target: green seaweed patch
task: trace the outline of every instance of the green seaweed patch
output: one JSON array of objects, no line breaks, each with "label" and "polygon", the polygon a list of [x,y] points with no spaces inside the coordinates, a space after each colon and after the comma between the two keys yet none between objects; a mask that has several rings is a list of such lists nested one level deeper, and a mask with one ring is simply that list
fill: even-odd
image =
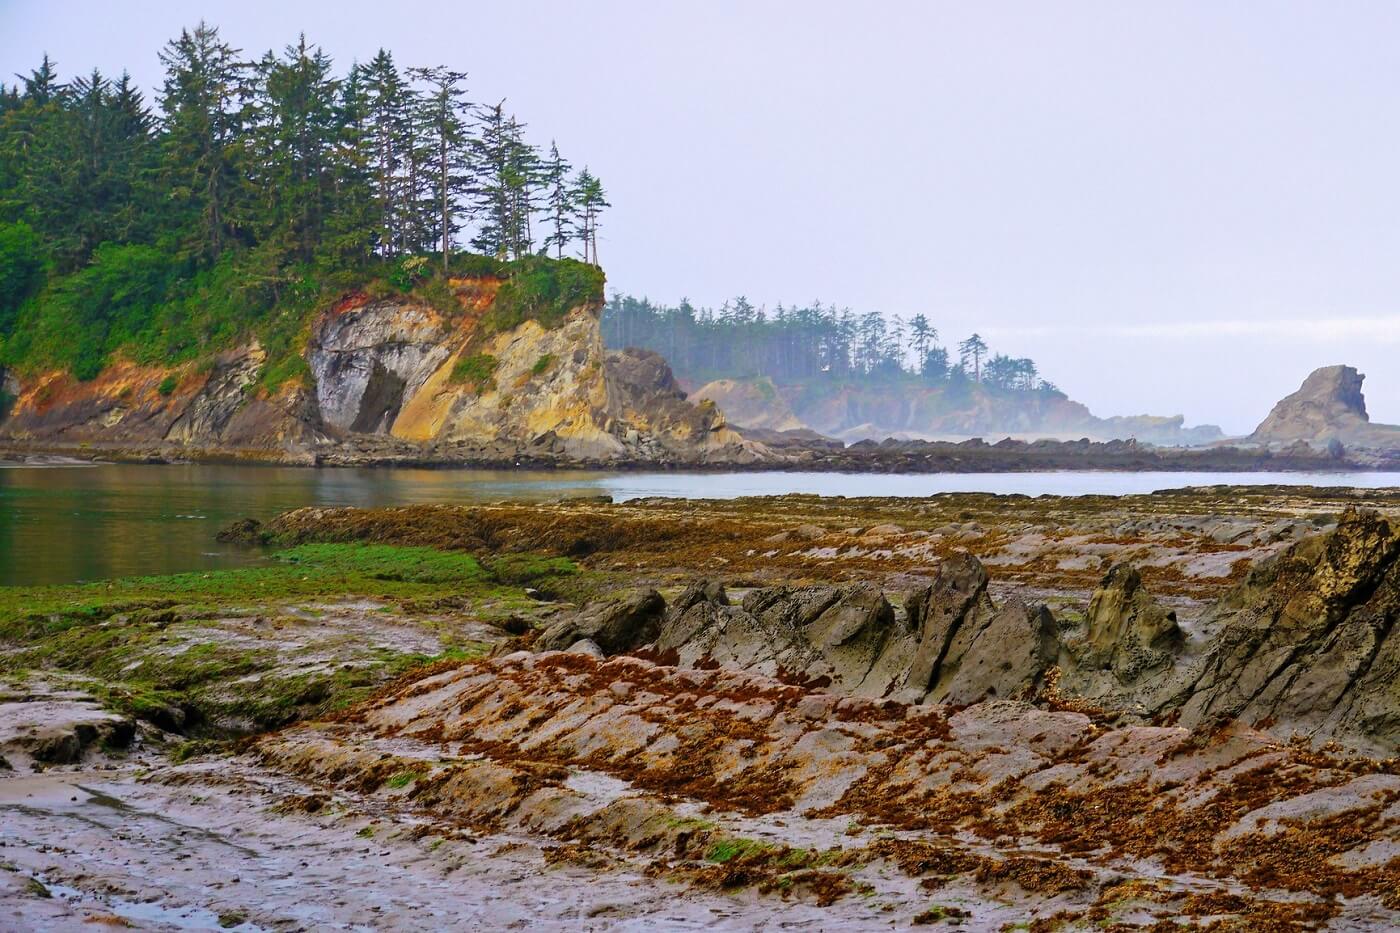
[{"label": "green seaweed patch", "polygon": [[504,554],[488,559],[486,566],[493,579],[502,584],[525,585],[549,578],[566,577],[578,574],[578,567],[571,559],[559,557],[543,557],[532,554]]},{"label": "green seaweed patch", "polygon": [[48,636],[74,626],[89,625],[118,617],[121,622],[166,623],[203,616],[223,607],[256,605],[322,597],[369,596],[396,599],[435,594],[445,586],[476,587],[493,585],[489,572],[472,555],[420,547],[348,543],[303,544],[274,554],[267,565],[171,575],[122,578],[106,582],[38,587],[0,587],[0,638],[22,642]]},{"label": "green seaweed patch", "polygon": [[712,845],[705,853],[705,860],[714,863],[723,864],[742,857],[763,853],[775,848],[772,844],[759,840],[741,837],[736,837],[722,840]]},{"label": "green seaweed patch", "polygon": [[[105,583],[40,587],[0,587],[0,642],[8,646],[0,656],[0,673],[18,675],[33,671],[59,671],[92,681],[88,687],[105,706],[186,734],[202,729],[217,734],[270,727],[339,709],[363,699],[385,682],[421,665],[480,657],[490,646],[474,641],[453,642],[449,631],[438,640],[445,648],[438,655],[359,646],[333,665],[292,665],[276,650],[219,638],[216,619],[260,613],[275,618],[316,599],[371,598],[401,605],[450,595],[468,605],[524,602],[518,585],[504,585],[472,555],[429,548],[355,544],[307,544],[276,553],[266,565],[224,571],[120,579]],[[524,577],[573,571],[572,565],[543,561],[536,564],[524,555],[510,572]],[[306,618],[306,610],[295,609],[295,618]]]},{"label": "green seaweed patch", "polygon": [[391,789],[401,789],[406,787],[416,779],[418,775],[412,771],[400,771],[389,777],[385,782],[385,786]]}]

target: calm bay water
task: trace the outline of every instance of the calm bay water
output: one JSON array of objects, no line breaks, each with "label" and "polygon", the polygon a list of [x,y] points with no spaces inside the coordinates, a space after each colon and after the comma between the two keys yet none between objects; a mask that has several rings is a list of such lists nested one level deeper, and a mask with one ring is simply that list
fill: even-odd
[{"label": "calm bay water", "polygon": [[216,543],[215,533],[232,520],[248,516],[264,519],[301,506],[377,506],[419,503],[460,503],[606,493],[619,500],[648,496],[715,498],[792,493],[855,496],[923,496],[943,492],[978,491],[1035,495],[1130,494],[1191,485],[1229,484],[1291,484],[1368,487],[1400,486],[1400,473],[1148,473],[1070,472],[902,475],[770,472],[746,473],[626,473],[322,468],[318,469],[199,465],[0,466],[0,585],[28,585],[236,566],[261,559],[256,551]]}]

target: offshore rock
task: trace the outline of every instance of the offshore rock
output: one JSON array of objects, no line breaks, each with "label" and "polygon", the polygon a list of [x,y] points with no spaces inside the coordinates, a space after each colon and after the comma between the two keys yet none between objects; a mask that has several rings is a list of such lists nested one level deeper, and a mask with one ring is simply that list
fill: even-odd
[{"label": "offshore rock", "polygon": [[1400,448],[1400,426],[1374,424],[1370,422],[1361,388],[1365,377],[1352,366],[1334,365],[1317,369],[1308,376],[1298,390],[1278,402],[1248,439],[1258,443],[1280,445],[1302,442],[1317,448],[1354,446],[1383,449]]}]

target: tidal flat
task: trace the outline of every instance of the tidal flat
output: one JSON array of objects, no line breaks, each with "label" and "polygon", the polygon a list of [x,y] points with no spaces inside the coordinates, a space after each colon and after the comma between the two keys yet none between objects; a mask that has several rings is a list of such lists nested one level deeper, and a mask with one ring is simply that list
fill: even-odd
[{"label": "tidal flat", "polygon": [[1400,788],[1394,611],[1400,604],[1400,491],[1234,486],[1127,496],[1034,497],[963,493],[917,498],[782,496],[716,500],[579,498],[535,503],[300,509],[227,527],[224,541],[253,555],[241,568],[0,591],[0,909],[27,929],[65,929],[85,922],[147,929],[562,928],[966,925],[970,929],[1381,929],[1400,922]]}]

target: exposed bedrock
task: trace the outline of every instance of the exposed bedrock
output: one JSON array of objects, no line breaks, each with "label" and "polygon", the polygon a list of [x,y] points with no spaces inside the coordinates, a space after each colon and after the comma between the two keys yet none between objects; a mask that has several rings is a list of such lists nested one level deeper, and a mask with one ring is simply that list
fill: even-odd
[{"label": "exposed bedrock", "polygon": [[[905,596],[898,611],[879,588],[869,583],[769,587],[752,590],[736,606],[719,584],[705,580],[689,586],[665,611],[654,641],[643,635],[650,621],[618,625],[606,620],[630,619],[661,598],[649,590],[589,606],[576,616],[556,623],[541,636],[541,647],[560,649],[587,638],[611,654],[646,645],[686,667],[718,666],[784,677],[857,695],[966,704],[989,697],[1032,695],[1059,654],[1054,619],[1045,608],[1011,600],[995,607],[987,593],[987,573],[972,555],[960,555],[942,564],[934,583]],[[603,641],[596,634],[624,630],[639,633],[630,646],[615,637]]]},{"label": "exposed bedrock", "polygon": [[538,646],[546,650],[560,650],[569,648],[582,641],[591,642],[606,654],[617,654],[656,637],[666,605],[660,594],[651,588],[627,593],[612,599],[592,604],[579,613],[554,623],[541,632]]},{"label": "exposed bedrock", "polygon": [[1182,725],[1207,728],[1237,721],[1285,736],[1338,741],[1368,753],[1393,755],[1400,739],[1400,565],[1400,532],[1376,513],[1350,510],[1333,532],[1304,539],[1258,567],[1206,613],[1200,630],[1216,634],[1191,644],[1171,611],[1155,602],[1130,564],[1113,565],[1090,599],[1082,618],[1057,619],[1043,606],[990,598],[986,568],[972,554],[957,553],[938,564],[932,582],[892,599],[871,583],[767,587],[748,591],[736,605],[716,581],[694,582],[668,607],[654,590],[639,590],[587,608],[545,630],[540,646],[559,650],[587,640],[609,655],[642,648],[684,667],[714,667],[747,670],[853,695],[962,706],[991,698],[1032,698],[1057,692],[1130,715],[1179,717]]},{"label": "exposed bedrock", "polygon": [[406,397],[416,394],[452,352],[447,339],[453,335],[446,321],[431,308],[374,301],[339,316],[330,316],[314,336],[306,355],[314,377],[317,399],[324,422],[340,430],[364,433],[389,433]]},{"label": "exposed bedrock", "polygon": [[1299,733],[1315,738],[1337,738],[1391,756],[1400,744],[1400,636],[1394,623],[1400,614],[1400,531],[1375,512],[1347,510],[1334,532],[1301,540],[1271,560],[1256,566],[1242,583],[1212,608],[1211,617],[1222,625],[1218,636],[1205,648],[1199,661],[1185,672],[1178,692],[1163,706],[1179,708],[1183,725],[1200,726],[1240,719],[1269,726],[1282,733]]},{"label": "exposed bedrock", "polygon": [[1170,667],[1183,647],[1184,635],[1177,622],[1175,611],[1161,607],[1144,588],[1138,570],[1129,564],[1121,563],[1113,565],[1088,603],[1083,640],[1074,644],[1077,666],[1086,670],[1110,670],[1121,684],[1130,685]]}]

